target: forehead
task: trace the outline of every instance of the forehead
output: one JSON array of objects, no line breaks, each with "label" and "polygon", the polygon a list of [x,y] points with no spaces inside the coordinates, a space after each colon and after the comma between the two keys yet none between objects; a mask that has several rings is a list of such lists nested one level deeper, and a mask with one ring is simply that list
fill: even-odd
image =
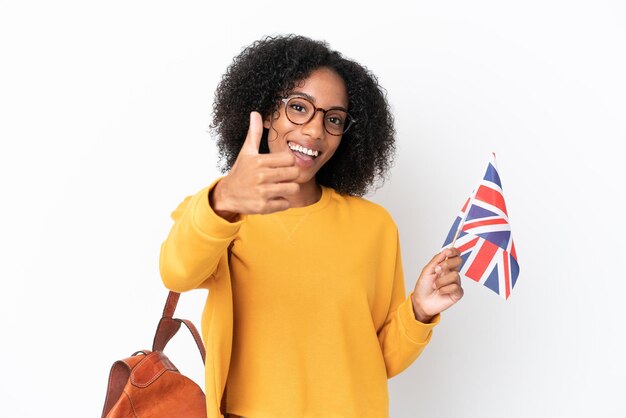
[{"label": "forehead", "polygon": [[345,84],[341,76],[334,71],[328,68],[320,68],[315,70],[305,79],[300,83],[297,84],[292,93],[302,92],[314,99],[315,106],[322,107],[329,107],[340,106],[346,108],[348,107],[348,97]]}]

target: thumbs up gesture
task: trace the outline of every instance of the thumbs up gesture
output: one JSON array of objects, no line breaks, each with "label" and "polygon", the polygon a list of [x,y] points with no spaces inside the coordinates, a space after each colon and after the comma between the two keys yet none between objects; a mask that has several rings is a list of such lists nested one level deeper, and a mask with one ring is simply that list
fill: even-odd
[{"label": "thumbs up gesture", "polygon": [[299,175],[299,170],[295,165],[295,156],[286,152],[267,154],[259,154],[259,149],[263,128],[262,116],[257,112],[250,112],[250,123],[246,138],[236,160],[227,176],[220,180],[213,190],[209,197],[210,203],[214,211],[220,216],[231,221],[235,219],[238,214],[265,214],[285,210],[289,208],[287,197],[298,193],[300,186],[295,181]]}]

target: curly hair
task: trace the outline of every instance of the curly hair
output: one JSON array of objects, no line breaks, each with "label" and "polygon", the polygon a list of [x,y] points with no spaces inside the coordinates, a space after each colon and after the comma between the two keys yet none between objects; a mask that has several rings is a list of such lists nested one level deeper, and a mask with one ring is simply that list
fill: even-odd
[{"label": "curly hair", "polygon": [[[279,98],[289,92],[319,67],[330,68],[341,76],[346,86],[349,104],[348,111],[357,121],[343,136],[339,146],[332,157],[316,174],[316,180],[319,184],[333,188],[340,193],[358,196],[364,195],[377,180],[384,182],[386,173],[393,163],[395,152],[395,134],[393,117],[386,99],[386,91],[380,86],[376,77],[365,67],[354,61],[344,58],[339,52],[329,49],[327,43],[296,35],[266,37],[253,43],[236,56],[219,83],[215,93],[211,131],[216,134],[222,172],[226,173],[234,164],[247,134],[250,111],[257,111],[265,118],[278,109]],[[261,153],[269,153],[267,141],[268,130],[264,129],[260,149]]]}]

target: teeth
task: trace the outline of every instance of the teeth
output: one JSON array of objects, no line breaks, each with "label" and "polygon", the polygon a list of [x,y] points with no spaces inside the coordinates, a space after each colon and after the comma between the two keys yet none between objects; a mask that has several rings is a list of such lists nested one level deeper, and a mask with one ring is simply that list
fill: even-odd
[{"label": "teeth", "polygon": [[289,142],[288,145],[290,149],[306,154],[310,156],[317,157],[319,153],[318,151],[309,149],[304,147],[300,145]]}]

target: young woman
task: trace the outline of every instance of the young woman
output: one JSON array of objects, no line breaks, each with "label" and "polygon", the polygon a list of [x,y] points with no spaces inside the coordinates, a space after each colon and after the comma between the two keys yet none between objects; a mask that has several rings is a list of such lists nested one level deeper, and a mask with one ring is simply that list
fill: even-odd
[{"label": "young woman", "polygon": [[207,416],[212,417],[278,418],[289,417],[388,418],[387,379],[403,371],[417,358],[430,339],[440,314],[463,296],[458,270],[461,262],[457,249],[446,249],[432,258],[422,271],[412,292],[406,297],[397,227],[385,209],[360,197],[385,174],[391,163],[394,150],[393,118],[378,80],[364,67],[329,49],[325,43],[298,36],[279,36],[258,40],[237,56],[217,87],[212,124],[226,175],[185,199],[171,215],[175,222],[161,248],[160,271],[165,285],[176,292],[205,287],[210,290],[201,322],[207,351],[206,370]]}]

